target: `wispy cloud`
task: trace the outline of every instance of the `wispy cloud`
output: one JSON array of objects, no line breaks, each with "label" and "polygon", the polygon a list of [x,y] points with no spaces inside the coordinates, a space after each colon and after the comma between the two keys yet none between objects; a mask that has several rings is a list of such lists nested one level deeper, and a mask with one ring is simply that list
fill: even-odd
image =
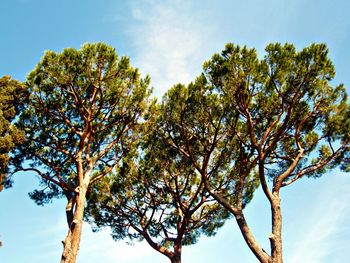
[{"label": "wispy cloud", "polygon": [[348,231],[350,215],[349,213],[350,209],[350,193],[348,190],[350,186],[350,181],[346,178],[339,178],[339,180],[334,180],[325,188],[321,189],[316,199],[315,206],[309,213],[309,218],[305,221],[300,223],[304,226],[299,236],[296,240],[296,244],[287,262],[294,263],[305,262],[312,263],[329,262],[326,257],[331,255],[333,257],[336,255],[335,250],[337,249],[345,251],[345,247],[341,248],[342,244],[339,237]]},{"label": "wispy cloud", "polygon": [[168,88],[177,83],[189,83],[201,70],[201,66],[204,60],[210,56],[209,50],[213,42],[214,26],[208,26],[205,22],[207,15],[205,11],[196,10],[191,4],[191,1],[177,0],[168,0],[164,1],[138,1],[131,6],[133,22],[128,29],[131,34],[130,36],[136,51],[135,57],[137,66],[145,73],[151,76],[156,95],[162,95]]}]

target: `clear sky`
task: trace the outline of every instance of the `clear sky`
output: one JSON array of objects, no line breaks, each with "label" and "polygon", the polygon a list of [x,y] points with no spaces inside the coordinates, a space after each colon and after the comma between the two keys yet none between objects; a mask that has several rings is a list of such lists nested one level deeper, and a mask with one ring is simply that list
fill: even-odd
[{"label": "clear sky", "polygon": [[[85,42],[104,42],[116,48],[118,54],[130,56],[132,65],[140,68],[141,72],[151,76],[155,95],[160,96],[176,82],[188,83],[200,72],[202,63],[224,47],[227,42],[255,47],[262,56],[264,48],[270,42],[290,42],[300,49],[314,42],[322,42],[328,45],[337,73],[334,84],[344,83],[348,91],[350,86],[350,0],[295,0],[291,1],[277,0],[203,0],[199,1],[173,0],[138,0],[132,1],[98,0],[0,0],[0,76],[9,75],[22,81],[39,60],[45,50],[61,51],[65,47],[79,48]],[[304,179],[283,190],[282,208],[284,219],[283,231],[285,263],[335,263],[348,262],[348,253],[350,242],[350,175],[335,171],[318,180]],[[27,193],[38,187],[38,180],[30,173],[16,175],[14,188],[0,192],[0,239],[4,243],[0,251],[0,263],[38,263],[59,262],[62,249],[61,241],[66,236],[65,209],[64,200],[57,200],[43,207],[38,207],[29,198]],[[122,242],[114,242],[110,237],[107,230],[97,233],[92,233],[89,226],[85,224],[78,262],[83,263],[158,263],[169,262],[166,258],[150,248],[146,243],[136,243],[130,246]],[[184,248],[183,262],[257,262],[247,247],[234,221],[228,221],[214,238],[201,238],[196,245]],[[269,251],[268,237],[270,224],[269,209],[262,193],[258,191],[255,198],[246,210],[248,222],[260,243]]]}]

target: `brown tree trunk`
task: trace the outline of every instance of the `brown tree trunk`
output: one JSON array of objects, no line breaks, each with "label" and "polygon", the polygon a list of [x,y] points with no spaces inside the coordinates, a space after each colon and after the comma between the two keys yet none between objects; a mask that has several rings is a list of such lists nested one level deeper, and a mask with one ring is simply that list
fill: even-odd
[{"label": "brown tree trunk", "polygon": [[180,244],[175,244],[174,247],[174,252],[172,257],[171,258],[171,263],[181,263],[182,246],[181,242]]},{"label": "brown tree trunk", "polygon": [[[73,220],[71,221],[67,218],[69,226],[68,232],[66,237],[63,243],[64,248],[61,259],[61,263],[76,263],[76,261],[79,249],[81,237],[83,220],[84,211],[84,207],[86,198],[87,185],[82,185],[79,189],[76,199],[75,206],[69,207],[70,203],[69,202],[66,209],[70,209],[68,208],[74,209]],[[67,210],[67,217],[70,213]]]},{"label": "brown tree trunk", "polygon": [[258,259],[260,262],[265,263],[270,263],[271,258],[270,257],[262,248],[259,244],[255,239],[245,219],[244,215],[242,211],[241,211],[234,214],[238,225],[243,236],[247,244],[250,249]]},{"label": "brown tree trunk", "polygon": [[179,256],[175,256],[172,258],[171,259],[171,263],[181,263],[181,255]]},{"label": "brown tree trunk", "polygon": [[269,236],[271,248],[271,253],[272,263],[281,263],[283,262],[282,255],[282,218],[281,209],[280,205],[281,201],[280,197],[278,193],[274,193],[273,196],[271,204],[272,220],[272,232],[270,236]]}]

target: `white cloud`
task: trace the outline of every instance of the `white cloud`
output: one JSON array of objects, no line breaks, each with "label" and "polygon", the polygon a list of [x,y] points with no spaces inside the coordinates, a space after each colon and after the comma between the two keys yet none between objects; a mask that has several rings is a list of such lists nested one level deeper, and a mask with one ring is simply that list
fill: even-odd
[{"label": "white cloud", "polygon": [[348,225],[350,206],[350,193],[348,190],[350,186],[350,182],[348,178],[344,179],[339,178],[339,180],[334,180],[328,185],[320,191],[317,197],[314,208],[309,213],[310,217],[305,222],[300,222],[303,227],[295,239],[296,244],[292,253],[287,262],[294,263],[304,262],[313,263],[328,262],[326,258],[330,256],[334,257],[336,249],[346,250],[340,246],[344,245],[339,238],[343,233],[348,231],[349,223]]},{"label": "white cloud", "polygon": [[193,80],[196,75],[200,73],[202,64],[204,60],[209,58],[211,54],[209,51],[211,46],[210,43],[213,43],[214,27],[206,25],[206,12],[195,10],[189,1],[180,0],[168,1],[145,1],[134,3],[131,8],[134,23],[128,28],[132,42],[136,50],[136,65],[141,69],[142,73],[150,74],[155,91],[155,95],[160,96],[173,85],[180,82],[186,84]]}]

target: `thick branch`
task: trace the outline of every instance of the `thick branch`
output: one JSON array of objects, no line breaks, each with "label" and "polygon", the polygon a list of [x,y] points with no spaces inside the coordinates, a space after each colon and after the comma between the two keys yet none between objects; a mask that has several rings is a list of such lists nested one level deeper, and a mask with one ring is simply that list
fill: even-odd
[{"label": "thick branch", "polygon": [[322,162],[321,162],[316,165],[312,165],[304,169],[299,171],[293,178],[288,181],[282,183],[281,187],[284,187],[289,185],[301,178],[305,175],[308,174],[312,173],[318,170],[322,169],[333,160],[336,155],[340,152],[340,149],[339,149],[332,154],[332,155]]},{"label": "thick branch", "polygon": [[242,211],[236,211],[234,215],[236,219],[236,221],[245,240],[247,244],[256,257],[258,258],[260,262],[267,263],[271,262],[270,261],[270,257],[258,243],[255,239],[245,219],[244,215]]}]

